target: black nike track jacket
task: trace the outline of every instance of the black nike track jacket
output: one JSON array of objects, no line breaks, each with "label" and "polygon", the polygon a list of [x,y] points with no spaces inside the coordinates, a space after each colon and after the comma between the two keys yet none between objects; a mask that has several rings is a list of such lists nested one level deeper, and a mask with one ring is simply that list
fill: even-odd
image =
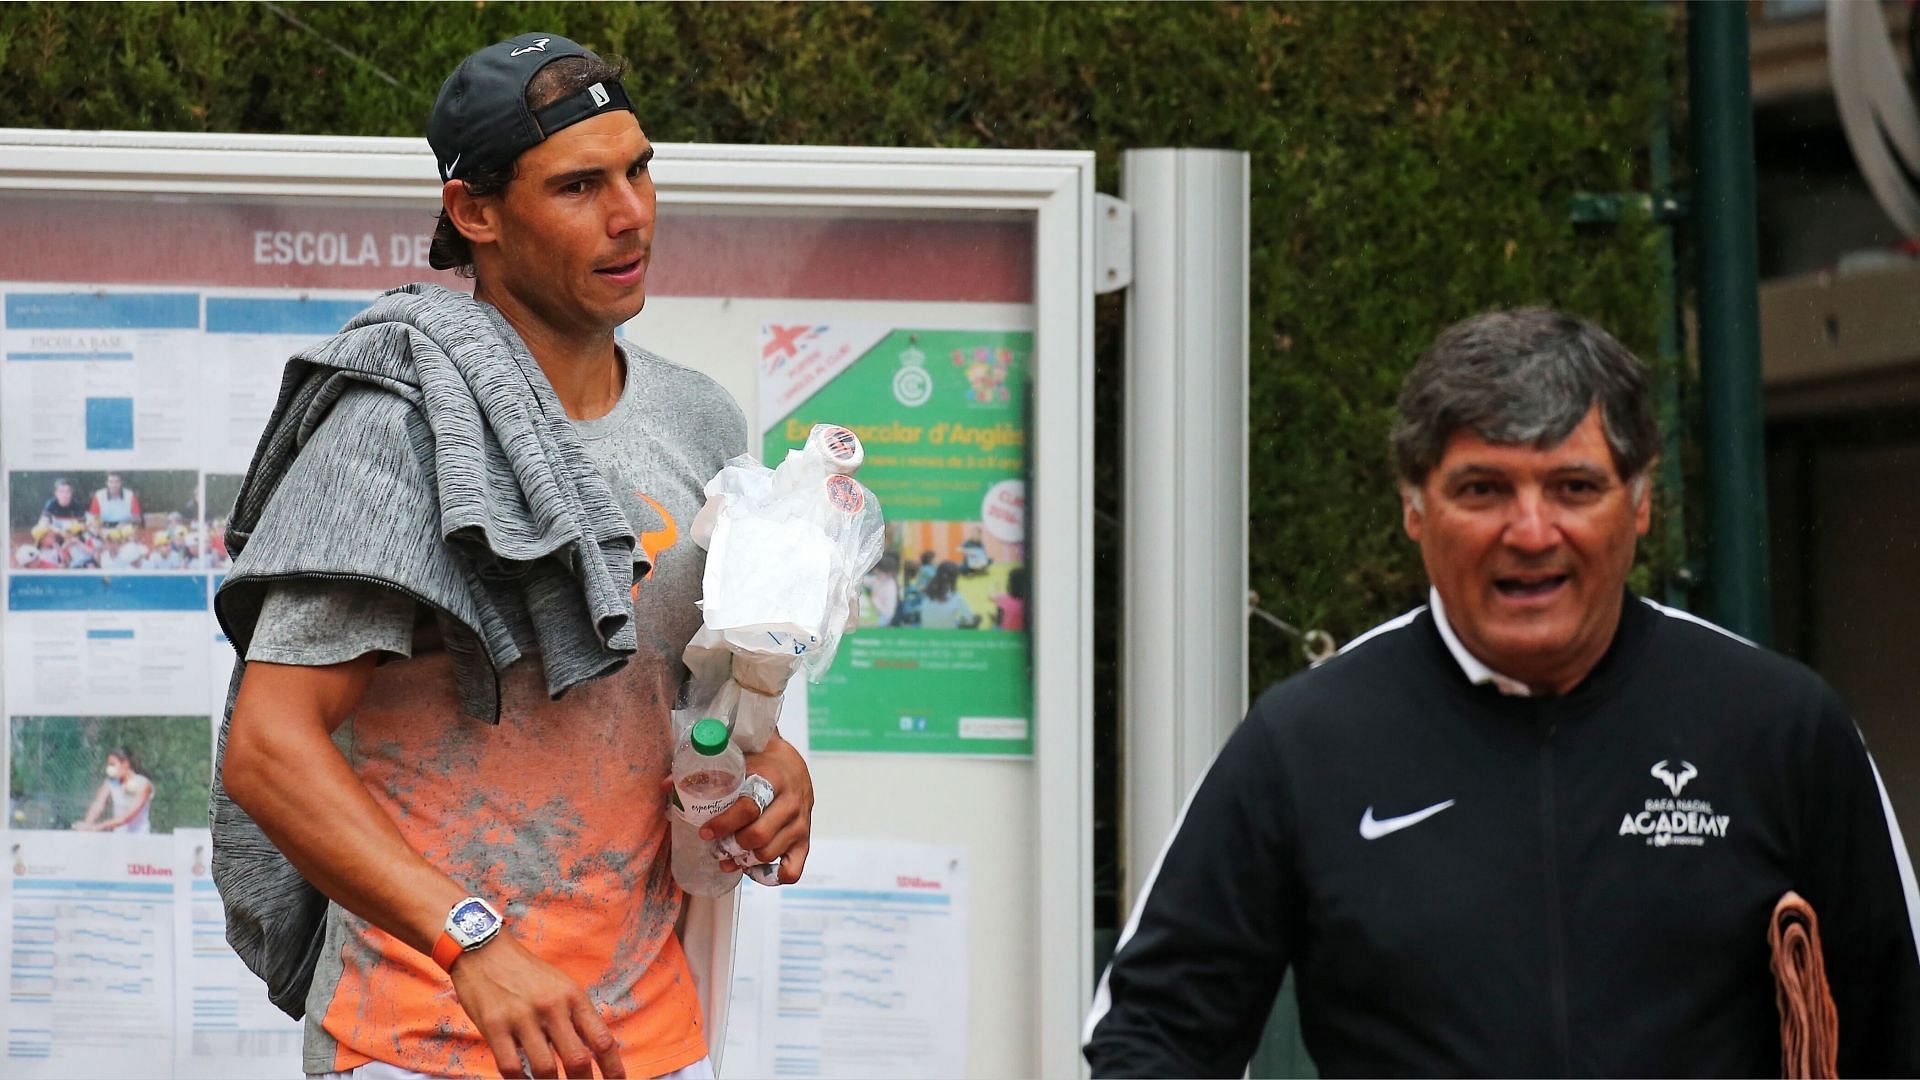
[{"label": "black nike track jacket", "polygon": [[1096,1076],[1239,1076],[1247,1065],[1286,969],[1295,970],[1305,1044],[1324,1075],[1779,1075],[1779,1034],[1767,930],[1776,900],[1793,888],[1815,907],[1839,1019],[1841,1075],[1920,1074],[1920,899],[1882,787],[1858,732],[1834,693],[1810,670],[1684,615],[1629,597],[1612,648],[1580,688],[1559,698],[1508,697],[1467,680],[1424,607],[1387,625],[1326,663],[1268,690],[1198,785],[1139,899],[1088,1017],[1086,1055]]}]

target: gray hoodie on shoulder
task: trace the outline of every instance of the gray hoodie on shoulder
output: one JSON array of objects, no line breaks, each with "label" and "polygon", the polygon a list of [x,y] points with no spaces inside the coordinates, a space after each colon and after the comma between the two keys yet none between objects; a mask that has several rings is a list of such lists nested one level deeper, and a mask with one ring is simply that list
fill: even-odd
[{"label": "gray hoodie on shoulder", "polygon": [[[399,590],[436,613],[457,678],[461,710],[478,721],[498,723],[500,669],[537,652],[550,696],[619,669],[638,647],[629,590],[649,565],[606,478],[590,459],[557,396],[529,351],[498,311],[468,295],[431,284],[412,284],[384,294],[333,337],[294,356],[286,366],[279,398],[232,510],[225,536],[235,562],[215,597],[216,616],[239,656],[245,658],[263,602],[274,583],[303,579],[359,580]],[[226,909],[228,942],[268,986],[271,1001],[291,1016],[300,1017],[320,947],[326,902],[225,792],[219,776],[244,658],[235,671],[218,740],[211,801],[212,873]]]}]

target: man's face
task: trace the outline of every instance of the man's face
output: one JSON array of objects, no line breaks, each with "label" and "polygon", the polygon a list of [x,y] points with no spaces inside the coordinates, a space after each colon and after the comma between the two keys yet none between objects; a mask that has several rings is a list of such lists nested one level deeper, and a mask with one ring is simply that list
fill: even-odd
[{"label": "man's face", "polygon": [[1605,653],[1615,629],[1637,537],[1650,527],[1650,498],[1643,489],[1636,503],[1629,482],[1618,474],[1596,406],[1563,442],[1549,449],[1489,443],[1471,430],[1456,431],[1414,500],[1412,490],[1403,491],[1404,524],[1409,536],[1419,543],[1428,575],[1443,601],[1450,624],[1468,650],[1494,670],[1540,689],[1563,693],[1578,684]]},{"label": "man's face", "polygon": [[73,491],[72,487],[66,483],[56,484],[54,491],[54,497],[60,504],[65,505],[70,504],[72,499]]},{"label": "man's face", "polygon": [[655,217],[656,194],[649,167],[653,149],[631,113],[620,111],[600,115],[565,128],[519,157],[515,179],[490,201],[495,245],[479,271],[483,284],[508,291],[554,329],[569,333],[604,333],[632,318],[643,308]]}]

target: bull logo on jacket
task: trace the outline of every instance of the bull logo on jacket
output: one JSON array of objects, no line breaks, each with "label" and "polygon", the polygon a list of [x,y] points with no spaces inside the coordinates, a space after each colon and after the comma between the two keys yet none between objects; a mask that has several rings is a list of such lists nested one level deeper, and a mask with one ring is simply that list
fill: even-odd
[{"label": "bull logo on jacket", "polygon": [[1663,781],[1668,787],[1672,795],[1677,798],[1687,782],[1698,775],[1698,769],[1691,763],[1683,760],[1681,770],[1677,776],[1668,767],[1668,761],[1663,759],[1652,767],[1649,774]]},{"label": "bull logo on jacket", "polygon": [[1700,799],[1680,798],[1681,793],[1688,783],[1700,775],[1700,770],[1692,762],[1681,760],[1677,772],[1671,766],[1671,759],[1662,759],[1650,768],[1649,775],[1660,781],[1670,793],[1670,797],[1646,799],[1641,810],[1624,814],[1617,835],[1643,837],[1646,846],[1665,848],[1674,846],[1703,847],[1710,838],[1726,838],[1731,818],[1727,815],[1716,815],[1710,802]]}]

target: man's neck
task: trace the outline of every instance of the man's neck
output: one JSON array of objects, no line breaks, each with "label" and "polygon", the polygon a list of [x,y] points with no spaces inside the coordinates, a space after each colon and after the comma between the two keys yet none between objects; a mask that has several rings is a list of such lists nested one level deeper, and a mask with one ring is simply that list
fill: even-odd
[{"label": "man's neck", "polygon": [[569,417],[578,420],[598,419],[611,411],[618,402],[624,386],[624,371],[616,353],[612,328],[579,334],[567,333],[549,323],[505,289],[489,289],[482,283],[476,283],[474,297],[495,307],[519,335],[549,381]]},{"label": "man's neck", "polygon": [[1437,589],[1430,586],[1429,605],[1434,614],[1437,628],[1447,648],[1470,681],[1493,686],[1506,696],[1543,697],[1563,695],[1577,688],[1597,666],[1619,631],[1621,613],[1617,609],[1613,614],[1613,628],[1597,651],[1590,655],[1578,654],[1557,665],[1516,674],[1506,670],[1496,670],[1477,649],[1459,634]]}]

